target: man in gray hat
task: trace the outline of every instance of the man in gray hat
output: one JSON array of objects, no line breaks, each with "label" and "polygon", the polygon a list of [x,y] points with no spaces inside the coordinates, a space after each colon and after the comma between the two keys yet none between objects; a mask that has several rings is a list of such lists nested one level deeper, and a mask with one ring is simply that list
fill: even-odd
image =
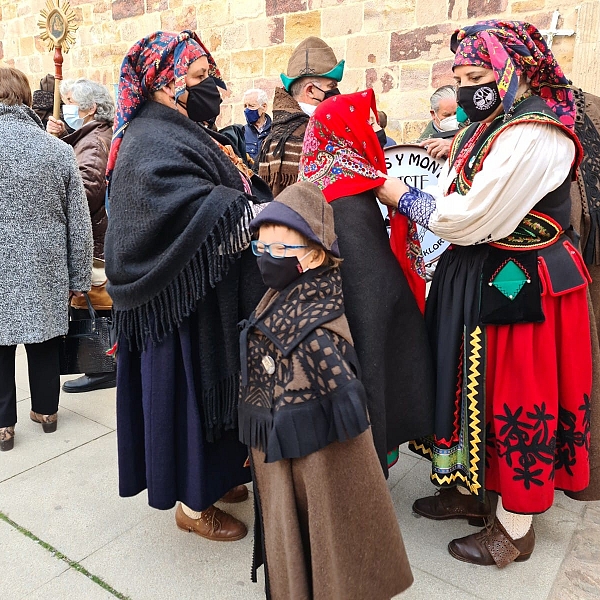
[{"label": "man in gray hat", "polygon": [[259,176],[269,184],[275,197],[284,189],[297,181],[299,163],[306,125],[310,117],[320,102],[333,95],[339,94],[338,83],[342,79],[345,60],[338,61],[331,47],[318,37],[309,37],[298,45],[289,60],[286,73],[280,75],[284,88],[276,88],[273,103],[273,121],[270,135],[264,140],[260,157]]}]

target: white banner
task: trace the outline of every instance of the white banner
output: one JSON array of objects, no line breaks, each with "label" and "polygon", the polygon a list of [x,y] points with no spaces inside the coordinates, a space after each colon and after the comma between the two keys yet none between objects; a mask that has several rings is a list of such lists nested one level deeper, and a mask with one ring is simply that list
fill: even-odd
[{"label": "white banner", "polygon": [[[429,156],[424,148],[414,145],[398,145],[389,147],[384,150],[388,174],[398,178],[408,185],[421,189],[432,185],[436,185],[446,160],[435,159]],[[450,244],[426,229],[418,226],[419,237],[426,265],[434,264],[443,252]],[[388,208],[379,204],[384,218],[388,217]]]}]

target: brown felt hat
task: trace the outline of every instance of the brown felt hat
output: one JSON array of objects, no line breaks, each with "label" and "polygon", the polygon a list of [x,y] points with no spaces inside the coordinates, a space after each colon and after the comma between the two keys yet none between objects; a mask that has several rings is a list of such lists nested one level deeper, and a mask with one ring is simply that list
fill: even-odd
[{"label": "brown felt hat", "polygon": [[336,257],[340,256],[334,225],[333,209],[327,202],[321,190],[314,184],[307,181],[300,181],[286,188],[251,221],[250,226],[252,231],[258,230],[262,225],[269,224],[282,225],[299,232],[309,240],[319,245]]},{"label": "brown felt hat", "polygon": [[292,83],[298,79],[305,76],[325,77],[339,82],[342,79],[345,61],[338,61],[331,47],[325,43],[322,39],[312,36],[301,42],[295,49],[288,63],[287,74],[280,75],[285,88],[288,92]]}]

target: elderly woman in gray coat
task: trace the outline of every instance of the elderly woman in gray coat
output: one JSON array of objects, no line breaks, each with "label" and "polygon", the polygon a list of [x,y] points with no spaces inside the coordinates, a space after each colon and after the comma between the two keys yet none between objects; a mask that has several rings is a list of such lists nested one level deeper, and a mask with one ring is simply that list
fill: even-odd
[{"label": "elderly woman in gray coat", "polygon": [[28,359],[31,405],[30,418],[41,425],[47,433],[56,431],[60,385],[59,372],[59,340],[68,331],[68,303],[70,291],[79,294],[90,289],[93,244],[90,217],[82,181],[72,148],[45,132],[38,117],[31,109],[31,93],[28,80],[22,72],[12,68],[0,68],[0,377],[0,451],[11,450],[14,444],[14,427],[16,423],[15,351],[18,344],[25,344]]}]

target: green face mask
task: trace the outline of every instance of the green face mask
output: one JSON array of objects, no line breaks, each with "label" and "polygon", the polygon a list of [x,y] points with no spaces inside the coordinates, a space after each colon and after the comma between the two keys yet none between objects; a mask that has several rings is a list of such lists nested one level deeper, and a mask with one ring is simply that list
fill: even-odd
[{"label": "green face mask", "polygon": [[458,123],[463,123],[467,121],[468,119],[467,115],[464,111],[459,105],[457,108],[456,116]]}]

